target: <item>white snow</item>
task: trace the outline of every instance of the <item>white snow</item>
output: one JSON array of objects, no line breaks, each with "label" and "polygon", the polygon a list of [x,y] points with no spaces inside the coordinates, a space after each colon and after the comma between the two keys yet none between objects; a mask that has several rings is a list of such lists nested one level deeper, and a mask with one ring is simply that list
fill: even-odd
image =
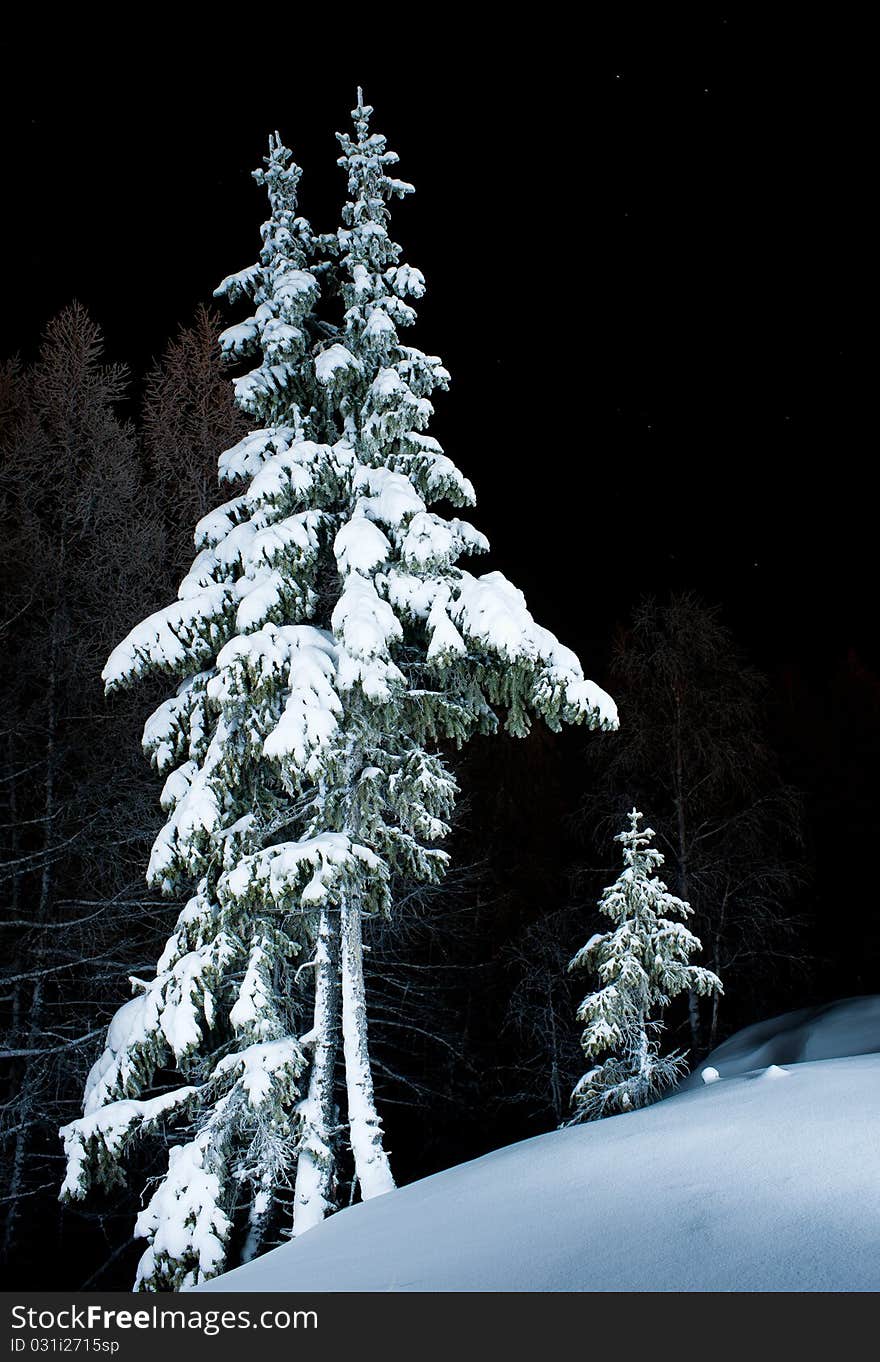
[{"label": "white snow", "polygon": [[426,619],[439,593],[443,593],[446,600],[444,585],[439,579],[401,572],[392,567],[387,574],[377,576],[376,582],[387,596],[392,605],[404,618],[415,619]]},{"label": "white snow", "polygon": [[180,600],[150,616],[134,628],[112,652],[102,672],[102,678],[108,691],[121,686],[153,666],[171,669],[188,665],[197,647],[207,654],[213,642],[220,639],[222,621],[235,594],[227,584],[212,586],[185,600]]},{"label": "white snow", "polygon": [[163,702],[145,723],[142,740],[143,748],[160,772],[166,772],[183,751],[193,756],[200,751],[205,735],[200,713],[206,681],[206,673],[201,673],[186,679],[178,688],[176,695]]},{"label": "white snow", "polygon": [[319,354],[315,360],[315,371],[317,379],[320,383],[326,385],[330,383],[338,373],[343,372],[350,368],[355,369],[360,369],[361,365],[352,353],[344,346],[338,343],[334,343]]},{"label": "white snow", "polygon": [[229,534],[233,527],[238,524],[246,513],[246,503],[244,498],[239,496],[217,507],[197,522],[194,534],[195,547],[199,550],[214,547]]},{"label": "white snow", "polygon": [[256,281],[259,276],[260,270],[260,264],[256,263],[248,267],[225,277],[214,291],[214,297],[225,297],[231,302],[242,296],[248,296]]},{"label": "white snow", "polygon": [[463,572],[460,591],[454,609],[455,621],[461,625],[465,633],[511,663],[522,657],[534,658],[538,650],[534,637],[534,622],[527,609],[524,594],[496,570],[479,578]]},{"label": "white snow", "polygon": [[371,311],[364,330],[364,337],[367,342],[374,342],[381,336],[390,334],[396,336],[394,324],[384,309],[376,307]]},{"label": "white snow", "polygon": [[[234,481],[248,477],[254,477],[268,459],[287,450],[295,439],[295,431],[289,427],[274,427],[251,432],[230,449],[223,452],[218,459],[220,481]],[[210,518],[226,511],[228,507],[221,507],[202,520],[197,528],[206,527],[205,542],[210,542],[209,536],[215,531]]]},{"label": "white snow", "polygon": [[[229,953],[229,942],[222,933],[197,950],[187,952],[172,962],[162,958],[167,967],[148,983],[132,978],[132,985],[142,992],[118,1009],[108,1030],[105,1049],[92,1067],[86,1081],[84,1097],[84,1118],[89,1118],[107,1104],[120,1097],[138,1077],[138,1047],[150,1036],[164,1043],[179,1060],[199,1042],[204,1011],[200,1004],[204,977],[216,971]],[[66,1128],[71,1131],[78,1121]]]},{"label": "white snow", "polygon": [[[258,941],[251,949],[243,980],[239,988],[237,1000],[229,1012],[229,1020],[235,1032],[249,1030],[260,1033],[263,1016],[268,1010],[270,1001],[266,984],[267,971],[271,974],[271,967],[263,941]],[[214,1072],[223,1072],[221,1063]],[[241,1053],[228,1058],[241,1059]]]},{"label": "white snow", "polygon": [[273,361],[296,354],[300,344],[305,337],[301,328],[273,316],[264,324],[260,337],[260,341],[266,358]]},{"label": "white snow", "polygon": [[356,512],[395,528],[402,525],[405,520],[417,513],[426,511],[425,504],[415,491],[409,478],[383,467],[374,468],[361,465],[355,471],[353,482],[353,491],[369,494],[359,498],[355,508]]},{"label": "white snow", "polygon": [[188,864],[202,837],[210,837],[221,825],[221,811],[216,788],[211,778],[211,767],[222,755],[223,743],[214,736],[203,768],[190,761],[169,776],[162,793],[163,807],[171,809],[169,818],[155,839],[148,864],[147,877],[149,883],[170,887],[169,874],[179,854],[184,856]]},{"label": "white snow", "polygon": [[77,1199],[86,1180],[87,1145],[92,1142],[101,1142],[110,1156],[119,1154],[133,1130],[154,1127],[177,1108],[185,1107],[198,1091],[194,1086],[185,1086],[146,1100],[122,1099],[108,1103],[61,1128],[60,1132],[68,1165],[61,1192]]},{"label": "white snow", "polygon": [[277,610],[283,598],[285,587],[285,575],[276,569],[266,569],[255,573],[253,579],[239,579],[236,585],[243,596],[236,612],[235,622],[237,630],[244,634],[253,631],[266,622],[273,611]]},{"label": "white snow", "polygon": [[136,1220],[135,1237],[150,1238],[152,1242],[141,1258],[137,1273],[136,1284],[150,1279],[160,1258],[164,1255],[193,1264],[183,1280],[184,1287],[193,1285],[202,1275],[216,1271],[217,1264],[223,1261],[225,1240],[231,1228],[231,1223],[219,1206],[221,1187],[219,1177],[206,1163],[210,1147],[210,1131],[205,1130],[188,1144],[175,1146],[169,1150],[168,1173]]},{"label": "white snow", "polygon": [[326,832],[297,842],[281,842],[242,858],[234,868],[220,876],[217,893],[222,904],[247,898],[254,885],[265,885],[273,901],[280,907],[295,899],[308,904],[320,903],[330,889],[358,863],[377,878],[381,878],[382,863],[374,853],[339,833]]},{"label": "white snow", "polygon": [[435,599],[428,616],[428,626],[431,631],[431,639],[426,656],[428,662],[438,659],[445,659],[466,654],[467,648],[459,632],[452,623],[446,611],[448,600],[448,592],[439,594]]},{"label": "white snow", "polygon": [[[333,684],[335,665],[331,649],[304,642],[291,651],[289,670],[289,692],[279,721],[265,740],[263,750],[265,755],[276,760],[291,758],[297,768],[314,775],[318,769],[319,759],[336,731],[342,706]],[[317,630],[310,631],[322,638]]]},{"label": "white snow", "polygon": [[259,337],[259,329],[256,318],[251,317],[245,321],[226,328],[219,336],[219,344],[222,354],[235,357],[251,353]]},{"label": "white snow", "polygon": [[423,274],[420,270],[404,264],[394,269],[386,270],[386,278],[397,293],[402,296],[408,295],[418,298],[422,297],[425,291],[425,283]]},{"label": "white snow", "polygon": [[304,315],[317,292],[316,278],[310,272],[298,269],[290,269],[275,280],[274,289],[275,301],[284,309],[296,317]]},{"label": "white snow", "polygon": [[[344,1211],[277,1250],[200,1288],[209,1291],[876,1291],[880,1282],[880,1053],[790,1064],[784,1081],[755,1081],[756,1074],[720,1072],[723,1081],[705,1085],[698,1070],[694,1087],[641,1110],[527,1140]],[[853,1000],[830,1010],[830,1032],[837,1035],[859,1015],[870,1029],[880,1015],[880,998]],[[731,1054],[744,1050],[747,1032],[727,1043]],[[854,1035],[857,1047],[876,1043],[876,1033]],[[818,1047],[832,1042],[818,1028],[811,1037]],[[771,1044],[772,1022],[763,1024],[765,1047]],[[780,1045],[792,1028],[780,1028]]]},{"label": "white snow", "polygon": [[405,566],[417,571],[437,566],[449,567],[462,552],[470,554],[489,552],[489,541],[468,522],[457,519],[449,521],[431,512],[421,511],[413,516],[401,541],[401,558]]},{"label": "white snow", "polygon": [[408,392],[407,386],[401,378],[396,369],[388,367],[382,367],[378,372],[370,387],[370,394],[374,401],[381,403],[386,403],[395,397]]},{"label": "white snow", "polygon": [[268,1042],[252,1044],[243,1050],[225,1056],[215,1067],[214,1077],[226,1074],[232,1074],[238,1077],[252,1107],[257,1107],[271,1093],[273,1076],[280,1070],[291,1069],[296,1075],[302,1070],[304,1062],[300,1046],[291,1036]]},{"label": "white snow", "polygon": [[255,509],[265,505],[271,508],[288,494],[306,499],[312,491],[315,478],[321,471],[338,465],[345,448],[340,441],[333,447],[305,440],[298,440],[288,447],[284,447],[264,459],[246,494],[247,505]]},{"label": "white snow", "polygon": [[356,572],[366,575],[378,566],[387,562],[391,555],[391,545],[381,529],[361,514],[346,522],[336,534],[334,542],[334,553],[341,573]]},{"label": "white snow", "polygon": [[250,563],[255,564],[261,560],[272,565],[286,559],[299,566],[307,562],[310,557],[316,555],[318,548],[317,532],[323,518],[321,511],[311,510],[294,514],[256,532],[250,545]]},{"label": "white snow", "polygon": [[[870,1053],[880,1053],[880,995],[851,998],[784,1014],[741,1030],[717,1047],[707,1059],[707,1063],[716,1068],[723,1079],[766,1067]],[[690,1087],[700,1080],[693,1073],[681,1086]]]},{"label": "white snow", "polygon": [[371,581],[352,570],[347,577],[331,618],[332,627],[340,646],[336,683],[341,691],[347,691],[359,681],[366,696],[372,700],[385,700],[389,698],[391,685],[404,682],[402,675],[389,656],[389,645],[402,637],[402,626],[388,603],[380,599]]}]

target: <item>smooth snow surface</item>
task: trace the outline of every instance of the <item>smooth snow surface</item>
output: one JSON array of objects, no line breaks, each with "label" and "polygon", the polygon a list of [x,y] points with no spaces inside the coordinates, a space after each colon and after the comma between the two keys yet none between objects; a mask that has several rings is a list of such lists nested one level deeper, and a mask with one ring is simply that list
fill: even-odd
[{"label": "smooth snow surface", "polygon": [[723,1079],[772,1065],[784,1066],[805,1061],[832,1059],[856,1055],[880,1053],[880,995],[851,998],[787,1013],[743,1029],[718,1046],[697,1069],[681,1085],[682,1089],[699,1086],[705,1065],[713,1067]]},{"label": "smooth snow surface", "polygon": [[331,1291],[864,1291],[880,1289],[880,1055],[862,1055],[789,1066],[784,1081],[758,1081],[766,1071],[732,1077],[714,1083],[678,1093],[650,1108],[530,1139],[338,1213],[300,1238],[198,1289],[203,1290],[268,1291],[312,1290]]}]

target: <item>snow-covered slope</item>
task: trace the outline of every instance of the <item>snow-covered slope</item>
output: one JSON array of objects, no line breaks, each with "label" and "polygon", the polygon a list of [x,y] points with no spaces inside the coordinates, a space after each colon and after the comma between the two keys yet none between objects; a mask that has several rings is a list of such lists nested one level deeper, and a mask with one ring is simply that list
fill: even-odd
[{"label": "snow-covered slope", "polygon": [[880,1289],[880,1055],[862,1054],[726,1076],[720,1052],[713,1057],[722,1081],[682,1091],[651,1108],[527,1140],[342,1212],[293,1242],[207,1285],[203,1290],[440,1291],[704,1290],[859,1291]]},{"label": "snow-covered slope", "polygon": [[700,1085],[702,1069],[713,1066],[724,1079],[773,1064],[782,1065],[880,1052],[880,995],[851,998],[787,1013],[741,1030],[717,1047],[702,1065],[679,1086],[686,1088]]}]

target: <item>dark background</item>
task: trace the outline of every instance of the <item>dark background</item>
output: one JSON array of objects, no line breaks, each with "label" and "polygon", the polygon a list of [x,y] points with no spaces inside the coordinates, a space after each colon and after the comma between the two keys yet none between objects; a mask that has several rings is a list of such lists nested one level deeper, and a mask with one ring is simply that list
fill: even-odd
[{"label": "dark background", "polygon": [[344,188],[332,131],[344,126],[359,81],[418,193],[395,212],[395,231],[429,282],[416,339],[442,355],[453,376],[453,391],[439,402],[438,433],[477,485],[480,523],[493,541],[493,560],[519,582],[542,619],[573,641],[599,639],[639,592],[687,585],[724,604],[732,626],[761,663],[829,660],[850,646],[877,664],[873,603],[872,502],[863,494],[868,448],[862,403],[866,164],[858,33],[845,27],[687,6],[675,17],[632,14],[615,22],[501,24],[480,31],[462,17],[422,30],[412,16],[398,17],[361,42],[342,21],[339,47],[329,24],[292,37],[233,31],[182,47],[179,33],[134,32],[101,56],[73,32],[67,59],[34,57],[4,116],[4,180],[13,197],[5,216],[4,350],[32,351],[47,317],[77,296],[105,328],[110,353],[140,371],[224,276],[254,257],[265,199],[249,175],[277,126],[304,167],[301,206],[318,226],[334,227]]},{"label": "dark background", "polygon": [[[435,432],[478,489],[475,521],[493,543],[490,560],[522,588],[536,617],[579,651],[587,674],[603,683],[612,635],[643,593],[690,589],[712,604],[771,684],[770,725],[785,777],[804,792],[810,881],[801,898],[813,960],[796,996],[767,994],[759,1013],[880,989],[880,959],[846,931],[876,914],[871,852],[880,815],[880,638],[876,625],[874,438],[866,394],[867,144],[859,51],[866,37],[839,19],[807,26],[800,13],[680,8],[674,16],[619,8],[616,20],[502,19],[482,29],[452,9],[430,30],[413,14],[360,15],[367,37],[340,12],[275,18],[266,32],[259,13],[188,43],[168,28],[119,34],[57,33],[51,53],[32,34],[21,48],[21,79],[4,94],[4,354],[34,355],[45,320],[76,296],[106,330],[108,354],[140,374],[224,276],[255,258],[265,197],[249,176],[276,127],[304,167],[300,206],[318,229],[333,229],[345,190],[332,131],[345,127],[359,81],[417,194],[394,211],[394,234],[428,281],[413,342],[442,355],[454,381],[439,401]],[[488,836],[496,883],[517,876],[536,886],[560,844],[546,840],[576,794],[581,734],[505,745],[497,758],[476,757],[466,793],[490,805],[472,824]],[[408,1157],[406,1118],[398,1118],[404,1177],[416,1175],[503,1141],[501,1122],[464,1121],[457,1144],[437,1139]],[[536,828],[528,795],[546,811]]]}]

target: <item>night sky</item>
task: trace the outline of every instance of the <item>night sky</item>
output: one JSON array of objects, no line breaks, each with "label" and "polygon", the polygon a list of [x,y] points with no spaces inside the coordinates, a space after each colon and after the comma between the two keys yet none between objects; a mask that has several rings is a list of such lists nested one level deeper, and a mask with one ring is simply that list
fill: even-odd
[{"label": "night sky", "polygon": [[643,592],[689,587],[716,603],[755,661],[768,669],[792,661],[822,670],[853,649],[872,666],[880,664],[874,608],[874,506],[863,485],[868,449],[862,390],[865,144],[850,32],[702,7],[689,14],[476,30],[459,18],[429,33],[378,17],[367,41],[340,22],[341,46],[327,24],[261,36],[258,23],[185,49],[170,33],[139,34],[105,58],[78,28],[4,97],[5,183],[15,188],[5,216],[4,353],[32,354],[46,317],[77,296],[105,328],[110,355],[141,372],[223,276],[255,258],[265,198],[249,177],[276,126],[305,168],[300,205],[319,228],[335,227],[344,189],[333,132],[346,124],[358,81],[418,193],[394,212],[394,232],[429,284],[412,341],[442,355],[454,378],[451,393],[439,399],[435,431],[478,488],[477,522],[493,542],[492,562],[522,586],[537,617],[583,651],[586,669],[596,672],[611,629]]}]

